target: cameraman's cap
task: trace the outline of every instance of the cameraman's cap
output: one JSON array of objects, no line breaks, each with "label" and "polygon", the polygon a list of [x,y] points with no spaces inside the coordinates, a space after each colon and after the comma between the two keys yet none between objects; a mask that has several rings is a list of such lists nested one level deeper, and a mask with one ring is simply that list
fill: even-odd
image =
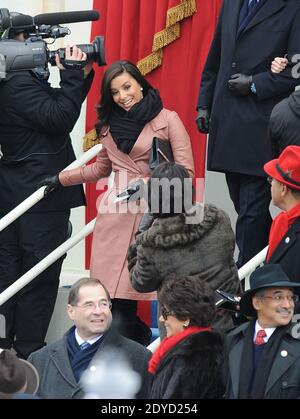
[{"label": "cameraman's cap", "polygon": [[294,292],[299,295],[300,293],[300,283],[292,282],[284,272],[279,264],[267,264],[253,271],[249,279],[250,285],[250,289],[245,292],[242,296],[239,303],[241,313],[247,316],[256,317],[257,313],[253,306],[252,302],[252,298],[259,290],[267,288],[295,288]]},{"label": "cameraman's cap", "polygon": [[20,391],[30,394],[36,394],[39,384],[39,378],[38,373],[35,367],[27,361],[22,359],[19,359],[14,353],[9,350],[4,350],[0,349],[0,393],[8,394],[12,394],[16,393]]},{"label": "cameraman's cap", "polygon": [[286,147],[280,155],[278,159],[271,160],[264,165],[264,170],[268,175],[292,189],[300,190],[300,147],[295,145]]}]

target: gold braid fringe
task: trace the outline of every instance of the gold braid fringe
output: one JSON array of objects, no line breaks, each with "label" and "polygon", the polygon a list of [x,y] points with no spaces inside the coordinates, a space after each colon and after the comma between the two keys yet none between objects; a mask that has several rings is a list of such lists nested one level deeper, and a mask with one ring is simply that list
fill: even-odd
[{"label": "gold braid fringe", "polygon": [[167,11],[166,24],[166,28],[159,32],[154,35],[154,37],[152,49],[152,53],[144,58],[138,61],[137,66],[141,72],[144,76],[149,73],[162,64],[163,56],[163,48],[173,42],[180,37],[180,26],[179,22],[183,20],[188,17],[192,16],[196,11],[196,0],[181,0],[181,3],[176,6],[171,8]]},{"label": "gold braid fringe", "polygon": [[[163,48],[173,42],[180,37],[180,26],[179,22],[192,15],[197,11],[196,6],[196,0],[181,0],[181,3],[176,6],[171,8],[167,11],[166,26],[163,30],[155,34],[153,40],[152,53],[137,62],[137,66],[142,74],[144,76],[152,71],[161,65],[163,60]],[[84,141],[83,148],[84,152],[88,150],[95,145],[100,143],[101,141],[97,136],[95,128],[85,135],[83,139]]]}]

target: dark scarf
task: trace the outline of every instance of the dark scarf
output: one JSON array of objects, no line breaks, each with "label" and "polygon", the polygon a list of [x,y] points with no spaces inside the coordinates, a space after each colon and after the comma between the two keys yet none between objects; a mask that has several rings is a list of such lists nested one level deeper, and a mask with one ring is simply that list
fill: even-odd
[{"label": "dark scarf", "polygon": [[192,334],[204,331],[211,331],[211,326],[204,328],[196,326],[190,326],[173,336],[168,337],[163,340],[158,348],[154,353],[151,358],[149,362],[148,370],[151,374],[155,374],[155,373],[160,362],[169,351],[177,344]]},{"label": "dark scarf", "polygon": [[98,339],[95,343],[91,345],[85,350],[81,350],[79,346],[75,337],[75,327],[73,326],[67,333],[67,348],[70,360],[70,362],[73,372],[75,378],[78,383],[81,376],[88,366],[98,349],[103,339],[103,338]]},{"label": "dark scarf", "polygon": [[254,334],[255,320],[252,320],[245,331],[245,340],[241,360],[241,362],[239,392],[239,399],[263,399],[264,397],[267,383],[274,360],[276,356],[283,336],[286,332],[289,326],[277,327],[266,344],[264,346],[262,353],[259,359],[255,371],[254,368],[254,346],[253,338]]},{"label": "dark scarf", "polygon": [[269,239],[269,247],[267,256],[266,260],[268,261],[275,250],[285,235],[288,231],[288,230],[300,216],[300,204],[298,204],[292,208],[288,211],[284,211],[279,214],[273,221],[270,232]]},{"label": "dark scarf", "polygon": [[142,100],[136,104],[128,111],[126,111],[119,106],[114,107],[110,115],[109,120],[110,132],[119,150],[126,154],[129,154],[145,125],[157,116],[163,108],[163,105],[158,90],[154,89],[150,89]]}]

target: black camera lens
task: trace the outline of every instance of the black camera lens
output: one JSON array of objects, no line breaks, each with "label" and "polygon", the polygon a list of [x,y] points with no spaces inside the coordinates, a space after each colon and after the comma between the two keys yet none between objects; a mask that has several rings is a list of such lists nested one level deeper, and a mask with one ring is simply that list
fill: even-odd
[{"label": "black camera lens", "polygon": [[[100,66],[106,65],[105,57],[104,38],[103,36],[97,36],[94,41],[90,44],[81,44],[77,45],[82,51],[86,53],[87,57],[87,61],[92,61],[96,62]],[[48,61],[52,66],[56,65],[55,58],[55,54],[58,54],[63,65],[65,58],[65,48],[61,48],[56,51],[50,51],[49,54]]]}]

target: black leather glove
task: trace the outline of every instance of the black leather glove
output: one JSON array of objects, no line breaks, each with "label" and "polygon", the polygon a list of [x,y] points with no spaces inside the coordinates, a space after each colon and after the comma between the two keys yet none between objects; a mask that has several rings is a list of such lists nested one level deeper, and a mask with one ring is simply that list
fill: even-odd
[{"label": "black leather glove", "polygon": [[61,186],[61,184],[59,180],[59,176],[57,175],[53,175],[55,176],[50,176],[45,178],[39,185],[39,188],[43,186],[47,186],[44,192],[44,196],[46,197],[47,196],[53,191],[59,187]]},{"label": "black leather glove", "polygon": [[234,95],[242,97],[242,96],[246,96],[251,93],[251,90],[252,76],[241,74],[235,74],[231,76],[231,79],[229,79],[228,84],[229,89]]},{"label": "black leather glove", "polygon": [[68,60],[64,60],[63,63],[62,62],[64,68],[70,70],[82,70],[85,66],[87,63],[87,61]]},{"label": "black leather glove", "polygon": [[208,108],[203,107],[199,107],[201,108],[198,108],[198,114],[196,120],[197,126],[200,133],[205,133],[205,134],[209,133],[209,126],[210,114]]}]

